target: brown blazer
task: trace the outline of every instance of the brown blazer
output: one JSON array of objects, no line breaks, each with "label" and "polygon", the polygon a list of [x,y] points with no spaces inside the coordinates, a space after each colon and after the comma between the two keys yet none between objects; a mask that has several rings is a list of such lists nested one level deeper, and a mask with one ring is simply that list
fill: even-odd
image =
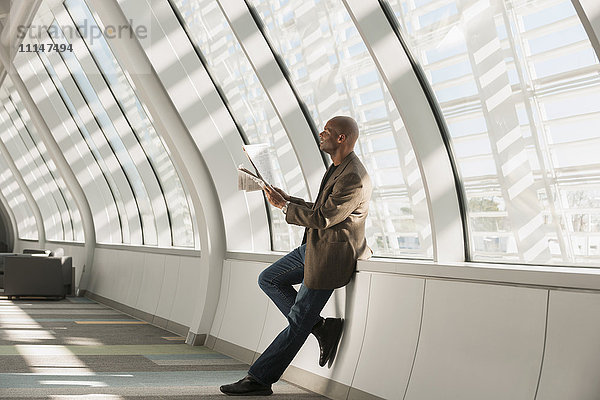
[{"label": "brown blazer", "polygon": [[309,203],[299,198],[291,197],[286,216],[286,221],[291,224],[307,227],[304,279],[305,286],[312,289],[335,289],[346,285],[350,280],[356,268],[357,259],[365,259],[370,257],[372,253],[365,240],[365,225],[372,188],[370,178],[358,157],[353,152],[346,156],[326,183],[316,203]]}]

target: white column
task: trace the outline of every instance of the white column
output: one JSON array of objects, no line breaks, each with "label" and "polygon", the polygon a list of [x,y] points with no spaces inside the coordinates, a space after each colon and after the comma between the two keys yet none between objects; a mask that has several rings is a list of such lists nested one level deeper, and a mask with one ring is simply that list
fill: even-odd
[{"label": "white column", "polygon": [[433,259],[439,262],[451,262],[464,261],[464,242],[459,202],[450,160],[434,116],[424,92],[413,69],[409,59],[377,1],[344,0],[345,5],[388,88],[404,123],[415,153],[426,193],[429,209],[429,217],[432,229]]}]

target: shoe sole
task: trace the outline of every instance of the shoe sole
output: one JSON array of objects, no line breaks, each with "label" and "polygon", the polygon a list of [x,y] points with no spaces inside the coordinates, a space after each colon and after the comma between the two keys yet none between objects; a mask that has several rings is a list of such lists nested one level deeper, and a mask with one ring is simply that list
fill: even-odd
[{"label": "shoe sole", "polygon": [[220,391],[226,395],[231,396],[268,396],[273,394],[273,390],[262,390],[264,391],[260,391],[241,393],[231,393]]}]

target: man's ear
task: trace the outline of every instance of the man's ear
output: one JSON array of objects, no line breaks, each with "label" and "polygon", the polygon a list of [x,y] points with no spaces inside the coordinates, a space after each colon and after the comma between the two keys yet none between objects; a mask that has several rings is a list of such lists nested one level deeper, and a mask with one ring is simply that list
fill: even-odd
[{"label": "man's ear", "polygon": [[344,142],[347,138],[346,134],[342,133],[338,135],[338,142],[340,143]]}]

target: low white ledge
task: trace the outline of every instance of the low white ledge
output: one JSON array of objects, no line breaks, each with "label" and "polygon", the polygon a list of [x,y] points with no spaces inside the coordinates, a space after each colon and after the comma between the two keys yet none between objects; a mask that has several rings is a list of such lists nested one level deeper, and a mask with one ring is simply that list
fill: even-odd
[{"label": "low white ledge", "polygon": [[201,257],[201,250],[198,250],[190,248],[166,247],[148,246],[133,245],[123,244],[109,244],[97,243],[95,247],[98,249],[106,249],[113,250],[130,251],[144,253],[152,253],[164,255],[186,256],[193,257]]},{"label": "low white ledge", "polygon": [[375,258],[367,261],[358,261],[358,271],[365,272],[377,272],[390,273],[409,276],[448,279],[525,286],[594,290],[600,290],[600,269],[594,268],[546,266],[504,264],[481,263],[473,262],[439,264],[431,261]]},{"label": "low white ledge", "polygon": [[[427,260],[379,258],[375,257],[369,260],[360,260],[357,267],[357,271],[362,272],[385,273],[428,278],[434,278],[522,286],[528,286],[588,290],[600,290],[600,269],[587,267],[571,267],[484,263],[478,262],[448,263],[442,264]],[[255,253],[235,251],[229,251],[225,254],[227,259],[271,263],[283,256],[286,252],[267,252]]]}]

